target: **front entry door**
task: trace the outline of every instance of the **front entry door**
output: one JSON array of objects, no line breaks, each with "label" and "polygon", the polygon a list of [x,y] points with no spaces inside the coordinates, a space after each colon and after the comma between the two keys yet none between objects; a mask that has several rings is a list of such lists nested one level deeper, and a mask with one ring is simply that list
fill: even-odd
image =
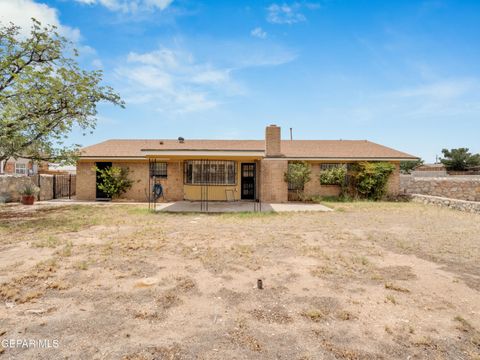
[{"label": "front entry door", "polygon": [[246,199],[255,200],[255,189],[256,167],[256,163],[241,163],[241,199]]},{"label": "front entry door", "polygon": [[[109,198],[103,191],[98,188],[98,184],[102,181],[100,177],[99,173],[97,170],[96,177],[96,199],[99,200],[108,200]],[[112,162],[97,162],[95,167],[101,170],[112,167]]]}]

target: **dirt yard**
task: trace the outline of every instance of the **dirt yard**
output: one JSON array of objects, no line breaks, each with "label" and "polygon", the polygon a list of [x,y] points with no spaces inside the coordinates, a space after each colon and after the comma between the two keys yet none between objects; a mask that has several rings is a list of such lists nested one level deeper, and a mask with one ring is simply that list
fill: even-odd
[{"label": "dirt yard", "polygon": [[[324,213],[240,214],[218,215],[149,213],[144,207],[123,205],[83,206],[76,205],[30,210],[17,206],[0,208],[0,358],[35,359],[79,358],[94,359],[480,359],[480,216],[456,211],[408,203],[360,203],[331,203],[336,211]],[[16,341],[43,340],[58,341],[49,348],[4,346],[12,339]],[[264,290],[257,289],[257,279],[263,279]]]}]

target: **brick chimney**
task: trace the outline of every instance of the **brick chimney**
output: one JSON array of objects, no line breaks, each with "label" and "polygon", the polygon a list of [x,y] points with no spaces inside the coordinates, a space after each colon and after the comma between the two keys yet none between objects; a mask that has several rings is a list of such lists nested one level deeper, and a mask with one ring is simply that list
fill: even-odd
[{"label": "brick chimney", "polygon": [[276,125],[270,125],[266,127],[265,138],[266,157],[278,157],[282,156],[281,149],[281,128]]}]

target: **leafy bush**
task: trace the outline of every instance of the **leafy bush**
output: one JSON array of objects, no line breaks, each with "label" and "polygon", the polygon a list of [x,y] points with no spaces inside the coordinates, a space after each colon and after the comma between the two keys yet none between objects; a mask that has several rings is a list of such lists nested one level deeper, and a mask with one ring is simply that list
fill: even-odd
[{"label": "leafy bush", "polygon": [[297,192],[299,199],[304,199],[304,187],[306,183],[310,181],[311,177],[311,166],[306,162],[292,162],[288,164],[288,169],[284,176],[284,181],[288,183],[289,190],[294,190]]},{"label": "leafy bush", "polygon": [[401,161],[400,164],[400,171],[405,174],[409,174],[416,168],[424,164],[424,161],[420,159],[419,160],[409,161]]},{"label": "leafy bush", "polygon": [[128,180],[129,168],[112,167],[107,168],[103,169],[95,168],[101,180],[98,184],[98,188],[105,193],[108,197],[112,198],[116,198],[131,188],[133,181],[129,179]]},{"label": "leafy bush", "polygon": [[395,165],[387,162],[361,162],[356,165],[353,174],[352,172],[353,187],[360,197],[375,200],[379,200],[383,198],[385,194],[389,177],[395,169]]},{"label": "leafy bush", "polygon": [[334,167],[321,171],[319,176],[319,180],[321,185],[338,185],[343,186],[346,180],[347,168],[344,164],[343,166]]}]

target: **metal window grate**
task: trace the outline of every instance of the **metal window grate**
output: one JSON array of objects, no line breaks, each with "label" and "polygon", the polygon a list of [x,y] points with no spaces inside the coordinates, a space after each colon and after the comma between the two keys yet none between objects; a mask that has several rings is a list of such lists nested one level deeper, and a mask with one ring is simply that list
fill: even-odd
[{"label": "metal window grate", "polygon": [[220,160],[189,160],[184,162],[184,184],[201,185],[236,185],[236,161]]},{"label": "metal window grate", "polygon": [[165,162],[151,162],[150,165],[150,174],[151,178],[152,176],[164,178],[167,178],[167,163]]},{"label": "metal window grate", "polygon": [[346,166],[348,171],[352,170],[352,169],[355,164],[353,163],[321,163],[320,165],[320,169],[321,171],[328,170],[333,168],[337,168],[342,166]]}]

